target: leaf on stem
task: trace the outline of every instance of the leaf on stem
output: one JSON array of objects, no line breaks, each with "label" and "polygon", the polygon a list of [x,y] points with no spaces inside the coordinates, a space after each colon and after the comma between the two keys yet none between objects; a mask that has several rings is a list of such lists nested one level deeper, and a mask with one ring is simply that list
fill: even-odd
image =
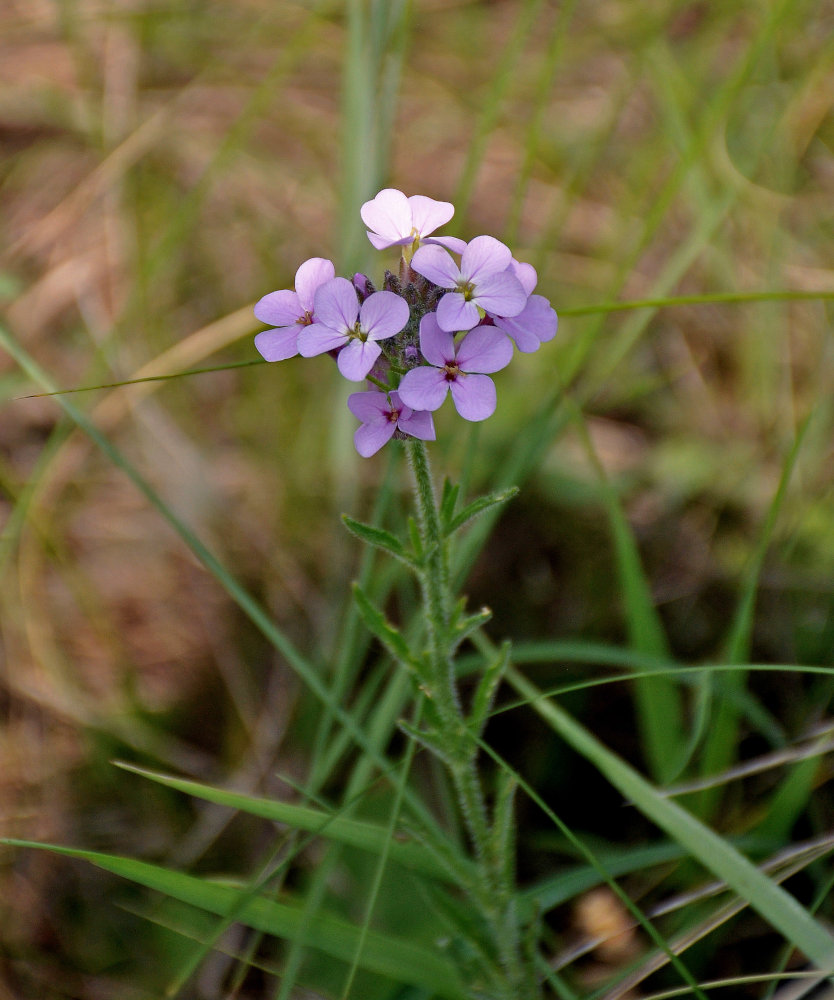
[{"label": "leaf on stem", "polygon": [[425,554],[423,544],[418,525],[414,517],[408,516],[408,527],[409,535],[417,564],[424,562]]},{"label": "leaf on stem", "polygon": [[[440,869],[444,869],[451,883],[471,895],[476,896],[482,884],[482,876],[476,864],[452,838],[450,834],[437,830],[433,830],[409,818],[403,818],[402,830],[413,840],[415,846],[421,847]],[[423,891],[431,893],[433,884],[428,880],[422,887]],[[471,906],[467,912],[473,912]]]},{"label": "leaf on stem", "polygon": [[467,505],[455,516],[449,520],[444,520],[445,528],[445,534],[449,536],[459,529],[471,519],[497,505],[507,502],[519,493],[519,488],[514,486],[503,491],[494,493],[478,498]]},{"label": "leaf on stem", "polygon": [[449,479],[444,479],[443,489],[440,506],[440,517],[442,523],[447,524],[452,520],[460,489],[459,485],[453,485]]},{"label": "leaf on stem", "polygon": [[497,656],[486,666],[474,695],[468,723],[472,731],[479,737],[482,733],[496,693],[510,660],[511,643],[506,640],[501,646]]},{"label": "leaf on stem", "polygon": [[461,750],[460,741],[450,737],[449,732],[442,732],[436,729],[423,729],[417,728],[402,720],[399,723],[400,729],[408,736],[441,760],[451,771],[458,771],[461,765]]},{"label": "leaf on stem", "polygon": [[514,879],[515,835],[514,806],[517,783],[513,775],[502,771],[498,777],[493,812],[493,820],[490,835],[490,849],[495,867],[505,891],[511,893]]},{"label": "leaf on stem", "polygon": [[467,616],[461,617],[464,607],[460,606],[454,618],[450,630],[450,637],[454,650],[467,638],[488,622],[492,616],[491,608],[483,607],[477,612]]},{"label": "leaf on stem", "polygon": [[399,630],[389,622],[381,611],[370,600],[358,583],[353,583],[353,593],[356,604],[364,623],[369,630],[384,646],[393,658],[412,672],[419,675],[420,671],[415,657]]},{"label": "leaf on stem", "polygon": [[413,568],[416,564],[414,557],[411,553],[407,551],[400,539],[389,531],[360,522],[343,513],[342,521],[350,532],[363,541],[373,546],[384,550]]}]

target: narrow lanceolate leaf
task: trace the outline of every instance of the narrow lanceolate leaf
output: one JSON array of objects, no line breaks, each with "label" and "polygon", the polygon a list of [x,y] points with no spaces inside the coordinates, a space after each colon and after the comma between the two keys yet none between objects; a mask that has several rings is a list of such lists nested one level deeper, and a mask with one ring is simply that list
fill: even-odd
[{"label": "narrow lanceolate leaf", "polygon": [[343,513],[342,521],[350,532],[363,541],[373,546],[384,550],[410,566],[415,566],[415,558],[408,552],[399,538],[387,530],[372,526],[356,520]]},{"label": "narrow lanceolate leaf", "polygon": [[322,810],[240,793],[157,772],[122,762],[116,762],[116,766],[160,784],[194,797],[321,836],[330,840],[379,855],[385,850],[390,859],[410,869],[433,878],[447,878],[449,873],[419,844],[390,838],[388,828],[376,824],[328,813]]},{"label": "narrow lanceolate leaf", "polygon": [[[303,903],[287,897],[281,901],[260,897],[240,903],[241,887],[209,881],[147,863],[118,856],[24,841],[4,840],[7,845],[42,849],[84,860],[100,868],[190,905],[222,917],[234,911],[235,920],[258,931],[314,948],[338,960],[351,964],[359,953],[362,968],[400,983],[428,990],[434,995],[451,1000],[462,1000],[465,996],[454,965],[432,948],[401,938],[370,930],[363,930],[325,912],[306,913]],[[359,951],[360,935],[363,947]]]},{"label": "narrow lanceolate leaf", "polygon": [[413,726],[402,720],[399,723],[400,729],[408,736],[444,762],[450,769],[454,770],[458,769],[461,748],[459,744],[449,738],[448,734],[444,734],[435,729],[424,729]]},{"label": "narrow lanceolate leaf", "polygon": [[370,600],[358,583],[353,583],[353,593],[356,604],[364,623],[369,630],[385,647],[394,659],[414,672],[417,665],[414,657],[408,645],[399,630],[389,622],[381,611]]},{"label": "narrow lanceolate leaf", "polygon": [[519,489],[514,486],[506,490],[478,498],[467,505],[455,516],[446,522],[445,533],[451,535],[473,518],[482,513],[513,498],[519,493]]},{"label": "narrow lanceolate leaf", "polygon": [[497,865],[501,866],[502,884],[509,889],[514,884],[515,876],[513,861],[515,854],[515,842],[516,826],[514,820],[514,807],[517,784],[513,775],[502,771],[498,774],[491,832],[491,855]]},{"label": "narrow lanceolate leaf", "polygon": [[481,677],[474,695],[468,723],[470,727],[477,736],[481,735],[499,685],[509,663],[511,644],[507,640],[502,645],[497,656],[487,665]]},{"label": "narrow lanceolate leaf", "polygon": [[408,521],[408,532],[417,563],[422,563],[425,556],[422,539],[420,533],[415,517],[409,516]]},{"label": "narrow lanceolate leaf", "polygon": [[450,639],[453,644],[453,648],[457,648],[464,640],[477,631],[491,619],[492,615],[491,609],[484,607],[477,612],[470,615],[457,618],[453,623],[450,632]]},{"label": "narrow lanceolate leaf", "polygon": [[448,524],[454,515],[454,511],[459,493],[460,487],[451,483],[447,478],[443,485],[443,491],[440,506],[440,515],[442,523]]},{"label": "narrow lanceolate leaf", "polygon": [[508,680],[533,708],[566,742],[591,763],[630,801],[648,818],[686,849],[702,866],[722,880],[822,971],[834,972],[834,937],[793,896],[770,879],[727,841],[676,803],[666,797],[629,765],[606,747],[559,706],[547,698],[519,672],[511,668],[507,672]]}]

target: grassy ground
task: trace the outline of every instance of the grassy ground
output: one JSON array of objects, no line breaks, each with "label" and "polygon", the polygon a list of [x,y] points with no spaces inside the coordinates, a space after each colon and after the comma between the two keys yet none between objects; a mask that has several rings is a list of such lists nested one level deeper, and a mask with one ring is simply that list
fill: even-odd
[{"label": "grassy ground", "polygon": [[[790,868],[785,852],[832,830],[830,671],[834,664],[834,495],[832,491],[834,234],[834,6],[826,0],[761,0],[742,4],[422,0],[409,3],[36,1],[0,8],[0,277],[5,353],[0,360],[0,503],[5,521],[0,551],[0,834],[141,858],[187,872],[251,877],[274,851],[275,827],[114,768],[114,758],[285,801],[311,800],[386,823],[392,796],[365,750],[330,724],[293,652],[393,761],[403,752],[395,727],[406,689],[349,612],[349,583],[361,572],[402,622],[414,611],[415,594],[382,559],[365,558],[338,520],[342,511],[401,528],[409,490],[398,451],[365,461],[353,452],[344,388],[327,359],[259,365],[251,303],[269,290],[290,286],[297,264],[314,254],[333,258],[341,274],[375,262],[357,208],[385,184],[455,202],[455,234],[495,234],[538,268],[540,288],[561,314],[558,339],[499,375],[497,416],[471,432],[444,409],[432,463],[476,492],[516,482],[523,490],[498,520],[479,520],[457,552],[472,607],[493,607],[489,636],[514,640],[516,666],[541,689],[574,687],[557,700],[600,739],[759,863],[772,858],[802,904],[832,920],[825,844]],[[192,964],[194,943],[216,925],[74,859],[5,848],[0,856],[0,998],[158,997],[168,986],[181,997],[415,997],[364,971],[346,993],[347,965],[228,929],[219,950]],[[732,986],[733,995],[768,997],[773,973],[799,956],[749,907],[710,932],[717,905],[698,893],[711,876],[676,853],[674,836],[601,774],[592,754],[573,750],[507,686],[486,738],[597,855],[648,915],[683,892],[692,896],[653,920],[668,941],[700,928],[705,936],[683,955],[694,980],[764,974],[766,983]],[[562,996],[643,996],[682,981],[680,969],[628,984],[629,969],[649,973],[653,944],[566,836],[525,793],[517,804],[520,885],[544,898],[540,950]],[[373,919],[364,911],[374,866],[366,854],[288,840],[284,887],[362,925],[427,941],[433,932],[419,879],[383,881]],[[230,576],[209,572],[161,505],[183,520],[281,630],[278,651],[230,592]],[[55,400],[31,394],[211,368],[210,372],[62,396],[119,451],[104,453]],[[438,772],[420,758],[412,782],[453,837],[456,820]],[[580,956],[582,942],[607,927],[624,935]],[[128,462],[149,483],[150,499],[125,473]],[[683,664],[733,668],[680,673]]]}]

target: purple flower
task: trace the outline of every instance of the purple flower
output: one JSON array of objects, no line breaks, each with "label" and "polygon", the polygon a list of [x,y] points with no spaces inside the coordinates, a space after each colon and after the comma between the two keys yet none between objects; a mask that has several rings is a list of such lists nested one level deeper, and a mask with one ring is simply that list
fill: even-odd
[{"label": "purple flower", "polygon": [[[361,218],[369,229],[368,238],[376,249],[383,250],[393,246],[406,246],[422,240],[436,229],[448,222],[454,214],[452,203],[436,201],[428,197],[419,195],[407,197],[398,189],[383,189],[370,201],[364,203],[360,211]],[[464,241],[451,237],[437,237],[427,242],[446,246],[459,253],[465,245]]]},{"label": "purple flower", "polygon": [[503,332],[492,326],[483,326],[469,332],[456,347],[452,333],[440,329],[435,313],[427,313],[420,323],[420,350],[431,366],[422,366],[409,370],[404,376],[399,386],[400,399],[415,410],[436,410],[441,406],[449,390],[459,415],[470,421],[484,420],[494,412],[496,405],[496,392],[494,384],[487,374],[495,372],[506,366],[512,358],[512,344]]},{"label": "purple flower", "polygon": [[489,236],[478,236],[463,249],[460,268],[440,246],[422,246],[415,252],[411,265],[414,270],[439,287],[453,290],[442,297],[437,307],[437,321],[441,329],[449,332],[470,330],[480,322],[482,311],[510,318],[521,312],[528,298],[521,283],[511,269],[512,257],[509,248],[499,241]]},{"label": "purple flower", "polygon": [[514,317],[494,317],[494,324],[512,338],[521,352],[528,353],[536,352],[542,343],[552,340],[556,334],[558,326],[558,315],[545,297],[538,295],[531,295],[521,313]]},{"label": "purple flower", "polygon": [[335,268],[331,261],[321,258],[311,258],[300,265],[295,276],[295,290],[282,290],[269,293],[260,299],[254,307],[255,316],[262,322],[279,329],[260,332],[255,338],[255,347],[268,362],[288,359],[298,354],[298,336],[302,329],[315,322],[314,309],[314,297],[318,288],[335,277]]},{"label": "purple flower", "polygon": [[298,350],[302,356],[309,357],[341,348],[337,361],[340,372],[349,380],[360,381],[366,377],[381,353],[378,341],[399,333],[408,321],[410,313],[407,301],[390,291],[375,292],[366,298],[360,307],[354,286],[345,278],[337,277],[321,286],[315,294],[315,308],[316,322],[304,328],[298,337]]},{"label": "purple flower", "polygon": [[395,390],[387,394],[377,391],[369,391],[351,394],[348,399],[348,408],[362,423],[355,433],[354,438],[355,447],[361,456],[368,457],[374,454],[398,431],[423,440],[435,441],[435,431],[431,414],[426,411],[416,411],[402,403],[401,398]]},{"label": "purple flower", "polygon": [[528,298],[523,310],[513,317],[492,315],[493,323],[513,339],[521,352],[531,353],[537,350],[542,343],[554,339],[558,325],[558,318],[556,312],[545,297],[532,294],[537,282],[536,270],[531,265],[513,260],[509,268],[520,281]]}]

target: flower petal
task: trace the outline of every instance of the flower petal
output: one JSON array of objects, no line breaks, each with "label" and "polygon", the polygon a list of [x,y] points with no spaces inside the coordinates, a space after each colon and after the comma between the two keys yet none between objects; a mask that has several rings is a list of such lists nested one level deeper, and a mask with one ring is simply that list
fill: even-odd
[{"label": "flower petal", "polygon": [[398,419],[398,428],[408,434],[422,440],[432,441],[436,440],[436,433],[431,412],[424,410],[414,410],[406,406]]},{"label": "flower petal", "polygon": [[421,320],[419,333],[420,339],[420,349],[423,356],[430,364],[442,368],[448,363],[454,362],[455,356],[454,338],[451,333],[442,330],[438,324],[436,313],[426,313]]},{"label": "flower petal", "polygon": [[383,447],[393,435],[396,429],[396,423],[392,421],[386,421],[382,423],[364,423],[355,431],[354,442],[357,452],[363,457],[370,457]]},{"label": "flower petal", "polygon": [[443,289],[456,287],[460,278],[460,271],[447,251],[435,244],[427,244],[418,248],[413,257],[411,263],[412,269]]},{"label": "flower petal", "polygon": [[468,373],[492,373],[500,370],[510,363],[513,353],[512,344],[504,332],[493,326],[483,326],[470,331],[459,344],[457,354],[457,363],[461,370]]},{"label": "flower petal", "polygon": [[493,382],[486,374],[461,374],[451,385],[451,390],[455,406],[459,414],[465,419],[472,421],[481,421],[492,415],[495,411],[497,399],[495,387]]},{"label": "flower petal", "polygon": [[421,240],[421,244],[433,245],[433,244],[441,246],[452,252],[461,255],[466,246],[466,241],[456,237],[449,236],[443,237],[431,237]]},{"label": "flower petal", "polygon": [[475,238],[469,242],[462,255],[460,270],[464,280],[471,281],[478,283],[480,279],[489,274],[503,271],[510,266],[512,259],[512,254],[507,246],[491,236],[483,235]]},{"label": "flower petal", "polygon": [[407,301],[393,292],[383,290],[371,294],[362,305],[360,311],[360,322],[362,328],[371,340],[381,340],[399,333],[409,321],[410,311]]},{"label": "flower petal", "polygon": [[558,316],[555,310],[544,296],[532,295],[528,303],[531,310],[531,323],[536,324],[533,328],[536,335],[543,342],[548,342],[554,338],[558,330]]},{"label": "flower petal", "polygon": [[384,392],[374,390],[354,393],[348,397],[347,404],[351,413],[364,423],[378,422],[382,420],[388,422],[388,416],[393,408]]},{"label": "flower petal", "polygon": [[521,312],[526,304],[527,297],[520,282],[508,269],[502,272],[488,275],[478,282],[473,300],[488,313],[505,317],[514,316]]},{"label": "flower petal", "polygon": [[528,297],[534,290],[537,283],[537,273],[534,267],[530,264],[513,259],[509,269],[520,282],[525,292]]},{"label": "flower petal", "polygon": [[437,201],[431,198],[420,195],[408,197],[408,202],[411,209],[412,217],[411,226],[421,236],[427,235],[448,222],[454,216],[454,206],[448,202]]},{"label": "flower petal", "polygon": [[298,354],[298,338],[301,327],[297,325],[273,330],[263,331],[254,338],[255,347],[264,359],[269,362],[285,360]]},{"label": "flower petal", "polygon": [[323,258],[315,257],[306,261],[299,266],[295,278],[295,289],[304,311],[313,313],[315,293],[319,287],[335,277],[335,267],[331,261]]},{"label": "flower petal", "polygon": [[449,385],[444,372],[436,368],[426,366],[422,366],[407,372],[400,383],[398,391],[402,402],[407,406],[415,410],[437,410],[442,404],[448,391]]},{"label": "flower petal", "polygon": [[[411,236],[412,226],[412,210],[408,200],[402,192],[396,189],[382,189],[374,199],[363,204],[360,210],[361,219],[372,232],[387,241],[386,246],[393,245],[402,239]],[[385,249],[380,247],[371,239],[377,249]]]},{"label": "flower petal", "polygon": [[368,238],[376,250],[384,250],[394,246],[404,246],[413,242],[413,236],[404,237],[396,240],[386,237],[379,236],[371,232],[367,232]]},{"label": "flower petal", "polygon": [[467,301],[462,293],[456,292],[447,292],[438,303],[437,314],[437,321],[441,329],[451,332],[455,332],[472,329],[482,318],[474,301]]},{"label": "flower petal", "polygon": [[364,380],[372,368],[374,363],[381,353],[381,348],[373,341],[363,341],[356,339],[352,339],[339,354],[337,358],[337,363],[339,370],[344,377],[352,381],[360,381]]},{"label": "flower petal", "polygon": [[356,292],[351,282],[342,277],[337,277],[320,286],[314,297],[314,310],[317,323],[322,324],[344,334],[353,327],[359,313],[359,304]]},{"label": "flower petal", "polygon": [[515,343],[518,350],[524,353],[532,353],[538,350],[541,345],[541,341],[532,333],[518,323],[518,317],[506,319],[497,317],[495,320],[496,327],[503,330]]},{"label": "flower petal", "polygon": [[530,353],[536,351],[542,342],[552,340],[558,328],[558,316],[545,296],[531,295],[523,311],[515,317],[494,319],[496,325],[514,339],[520,351]]},{"label": "flower petal", "polygon": [[254,307],[254,313],[257,319],[271,326],[282,327],[294,325],[303,317],[305,310],[296,292],[291,290],[282,290],[269,293],[261,298]]},{"label": "flower petal", "polygon": [[304,357],[312,357],[343,346],[347,341],[347,335],[322,324],[316,323],[302,328],[298,336],[298,352]]}]

